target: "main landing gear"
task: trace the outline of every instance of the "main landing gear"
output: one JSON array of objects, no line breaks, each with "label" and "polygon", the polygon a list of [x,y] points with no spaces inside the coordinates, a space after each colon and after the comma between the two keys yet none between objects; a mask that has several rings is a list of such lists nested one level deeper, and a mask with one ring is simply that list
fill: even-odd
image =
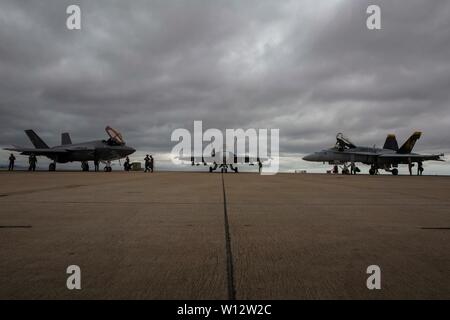
[{"label": "main landing gear", "polygon": [[56,162],[52,162],[54,163],[51,163],[50,162],[49,167],[48,171],[52,172],[56,171]]},{"label": "main landing gear", "polygon": [[228,168],[236,173],[238,173],[238,167],[235,167],[231,164],[223,164],[219,165],[215,163],[214,162],[214,166],[209,167],[209,171],[210,173],[214,172],[217,168],[221,168],[220,169],[222,173],[226,173],[228,172]]},{"label": "main landing gear", "polygon": [[377,167],[372,165],[370,169],[369,170],[369,174],[372,175],[377,175],[378,173],[378,169]]},{"label": "main landing gear", "polygon": [[110,161],[107,161],[105,166],[104,169],[105,172],[112,172],[112,169]]}]

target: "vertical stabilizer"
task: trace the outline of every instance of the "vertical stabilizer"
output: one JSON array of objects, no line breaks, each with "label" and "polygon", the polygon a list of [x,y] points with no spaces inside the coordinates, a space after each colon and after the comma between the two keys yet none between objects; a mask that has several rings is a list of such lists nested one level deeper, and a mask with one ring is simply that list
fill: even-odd
[{"label": "vertical stabilizer", "polygon": [[387,149],[397,151],[399,150],[398,143],[396,139],[396,136],[392,134],[389,134],[386,139],[385,143],[383,147],[383,149]]},{"label": "vertical stabilizer", "polygon": [[68,145],[72,144],[72,143],[69,133],[62,133],[61,136],[61,144],[64,145]]},{"label": "vertical stabilizer", "polygon": [[406,154],[411,153],[414,147],[416,142],[421,136],[421,132],[414,132],[402,146],[398,151],[398,153],[402,154]]},{"label": "vertical stabilizer", "polygon": [[49,146],[32,130],[25,130],[25,132],[28,137],[36,149],[49,149]]}]

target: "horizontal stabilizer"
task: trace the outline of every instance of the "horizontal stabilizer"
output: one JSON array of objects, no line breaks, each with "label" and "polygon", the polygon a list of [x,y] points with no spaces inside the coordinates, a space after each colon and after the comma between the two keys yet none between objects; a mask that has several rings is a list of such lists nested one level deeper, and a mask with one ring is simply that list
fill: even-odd
[{"label": "horizontal stabilizer", "polygon": [[70,151],[58,149],[40,148],[26,148],[15,146],[12,148],[4,148],[4,150],[19,152],[23,155],[33,155],[31,154],[38,156],[46,156],[58,154],[66,154]]}]

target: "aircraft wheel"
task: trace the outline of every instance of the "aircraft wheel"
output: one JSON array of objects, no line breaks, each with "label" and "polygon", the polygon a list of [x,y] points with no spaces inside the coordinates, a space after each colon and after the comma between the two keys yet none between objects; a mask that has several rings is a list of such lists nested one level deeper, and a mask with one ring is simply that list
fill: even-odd
[{"label": "aircraft wheel", "polygon": [[369,170],[369,174],[371,175],[375,175],[375,170],[376,169],[372,168]]},{"label": "aircraft wheel", "polygon": [[212,173],[213,171],[212,167],[209,167],[209,172]]},{"label": "aircraft wheel", "polygon": [[236,173],[238,173],[238,168],[236,167],[234,171]]},{"label": "aircraft wheel", "polygon": [[49,166],[49,171],[53,172],[54,171],[56,170],[56,164],[54,163],[50,163]]},{"label": "aircraft wheel", "polygon": [[393,169],[392,171],[392,175],[397,176],[398,174],[398,169]]}]

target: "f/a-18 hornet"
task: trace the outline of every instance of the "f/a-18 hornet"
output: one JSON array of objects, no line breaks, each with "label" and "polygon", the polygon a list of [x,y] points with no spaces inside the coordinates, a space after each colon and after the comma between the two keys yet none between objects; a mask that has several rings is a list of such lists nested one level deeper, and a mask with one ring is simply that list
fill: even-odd
[{"label": "f/a-18 hornet", "polygon": [[109,165],[110,161],[121,159],[135,152],[134,148],[127,146],[120,133],[107,125],[105,129],[109,137],[107,140],[100,140],[78,143],[72,143],[69,133],[63,133],[61,136],[61,145],[50,147],[32,130],[25,130],[25,132],[35,148],[30,148],[15,146],[12,148],[5,148],[5,150],[19,152],[23,155],[44,156],[54,161],[49,166],[49,171],[56,171],[56,163],[65,163],[78,161],[82,163],[82,167],[83,171],[89,171],[88,161],[106,162],[105,171],[112,171]]},{"label": "f/a-18 hornet", "polygon": [[394,175],[398,175],[398,164],[407,164],[411,176],[413,165],[417,162],[418,174],[423,172],[423,162],[428,160],[443,161],[443,154],[422,154],[412,153],[415,143],[421,136],[421,132],[416,132],[399,148],[395,135],[388,135],[383,148],[360,146],[355,145],[341,133],[337,134],[336,139],[336,145],[332,148],[313,153],[306,156],[302,159],[307,161],[322,162],[336,165],[340,164],[344,164],[344,172],[348,172],[347,163],[351,163],[351,168],[355,170],[355,163],[361,163],[372,166],[368,172],[372,175],[377,174],[379,168],[390,172]]}]

